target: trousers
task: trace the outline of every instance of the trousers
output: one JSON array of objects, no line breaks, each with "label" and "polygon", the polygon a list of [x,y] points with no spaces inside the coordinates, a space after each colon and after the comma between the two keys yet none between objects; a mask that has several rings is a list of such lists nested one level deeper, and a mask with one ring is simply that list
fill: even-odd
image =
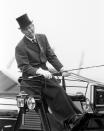
[{"label": "trousers", "polygon": [[36,77],[31,79],[32,80],[24,79],[22,80],[21,85],[21,90],[22,90],[29,94],[30,95],[41,94],[42,92],[43,96],[44,94],[48,105],[51,109],[56,119],[61,122],[71,118],[76,114],[80,112],[78,108],[75,106],[70,97],[71,96],[68,96],[63,88],[64,87],[61,87],[55,77],[54,77],[51,79],[47,79],[41,76],[40,77]]}]

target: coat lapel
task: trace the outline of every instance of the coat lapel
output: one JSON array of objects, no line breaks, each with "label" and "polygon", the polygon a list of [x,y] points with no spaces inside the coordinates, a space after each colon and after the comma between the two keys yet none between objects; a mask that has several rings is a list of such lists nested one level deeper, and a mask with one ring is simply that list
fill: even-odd
[{"label": "coat lapel", "polygon": [[37,33],[35,36],[39,46],[40,50],[40,58],[42,62],[44,62],[45,56],[44,50],[42,44],[40,37]]},{"label": "coat lapel", "polygon": [[35,36],[39,46],[41,52],[44,53],[44,50],[42,44],[41,46],[41,41],[39,35],[37,33]]},{"label": "coat lapel", "polygon": [[36,52],[40,53],[40,48],[38,44],[38,48],[36,45],[34,48],[34,45],[28,38],[24,37],[24,40],[27,46]]}]

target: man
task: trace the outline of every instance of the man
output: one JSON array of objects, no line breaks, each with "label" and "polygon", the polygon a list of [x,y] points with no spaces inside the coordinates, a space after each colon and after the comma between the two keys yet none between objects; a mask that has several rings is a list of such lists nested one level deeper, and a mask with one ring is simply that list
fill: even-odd
[{"label": "man", "polygon": [[57,120],[61,123],[75,123],[76,119],[78,122],[79,118],[77,115],[79,112],[79,111],[75,106],[71,100],[67,95],[62,87],[60,87],[60,86],[55,78],[50,72],[47,67],[46,64],[47,61],[51,63],[56,70],[64,74],[65,69],[51,48],[45,35],[43,34],[36,34],[35,31],[33,22],[30,20],[27,14],[24,14],[16,19],[20,27],[21,32],[25,35],[24,36],[22,40],[20,41],[16,47],[15,51],[15,55],[19,70],[20,69],[21,70],[23,79],[26,78],[30,78],[28,77],[34,76],[34,81],[30,82],[31,81],[24,81],[24,79],[21,83],[21,90],[23,90],[29,94],[34,94],[36,90],[37,89],[32,86],[38,86],[39,90],[41,89],[42,93],[46,96],[46,100],[52,111]]}]

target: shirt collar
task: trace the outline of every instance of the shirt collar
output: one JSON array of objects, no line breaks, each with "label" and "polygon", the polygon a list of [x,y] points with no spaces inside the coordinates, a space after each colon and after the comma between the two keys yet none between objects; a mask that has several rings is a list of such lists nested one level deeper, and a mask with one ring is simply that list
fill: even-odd
[{"label": "shirt collar", "polygon": [[[30,38],[26,36],[26,38],[32,42],[33,39]],[[36,40],[35,36],[34,39]]]}]

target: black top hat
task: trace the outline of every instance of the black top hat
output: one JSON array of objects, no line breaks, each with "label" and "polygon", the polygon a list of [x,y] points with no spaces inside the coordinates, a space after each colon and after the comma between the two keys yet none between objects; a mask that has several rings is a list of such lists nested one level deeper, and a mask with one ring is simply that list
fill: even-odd
[{"label": "black top hat", "polygon": [[25,14],[17,18],[16,19],[21,29],[25,29],[26,27],[32,23],[32,20],[31,22],[27,14]]}]

